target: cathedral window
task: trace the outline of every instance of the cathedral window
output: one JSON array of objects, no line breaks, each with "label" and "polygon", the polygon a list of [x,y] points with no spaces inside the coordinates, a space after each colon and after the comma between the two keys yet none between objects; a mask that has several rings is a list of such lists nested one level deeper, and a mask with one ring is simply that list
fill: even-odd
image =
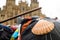
[{"label": "cathedral window", "polygon": [[34,1],[37,2],[37,0]]},{"label": "cathedral window", "polygon": [[21,10],[24,11],[24,7],[21,7]]},{"label": "cathedral window", "polygon": [[36,15],[38,14],[33,14]]},{"label": "cathedral window", "polygon": [[5,17],[5,15],[1,15],[2,19],[6,18]]},{"label": "cathedral window", "polygon": [[32,14],[29,14],[29,16],[32,16]]},{"label": "cathedral window", "polygon": [[1,17],[4,17],[6,15],[1,15]]},{"label": "cathedral window", "polygon": [[17,23],[17,19],[16,20],[15,18],[14,23]]}]

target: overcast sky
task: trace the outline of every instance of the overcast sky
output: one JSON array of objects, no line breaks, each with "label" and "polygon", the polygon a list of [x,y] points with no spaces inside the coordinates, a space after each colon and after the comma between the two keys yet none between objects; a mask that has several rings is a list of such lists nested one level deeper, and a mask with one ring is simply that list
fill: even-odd
[{"label": "overcast sky", "polygon": [[[39,7],[42,7],[42,13],[49,17],[53,17],[51,18],[58,17],[60,20],[60,0],[38,0],[39,4]],[[6,1],[7,0],[0,0],[0,6],[2,9],[3,5],[5,5]],[[19,4],[17,3],[21,0],[16,0],[16,4]],[[26,0],[27,2],[28,3],[30,4],[30,0]],[[26,1],[24,0],[22,0],[24,1]]]}]

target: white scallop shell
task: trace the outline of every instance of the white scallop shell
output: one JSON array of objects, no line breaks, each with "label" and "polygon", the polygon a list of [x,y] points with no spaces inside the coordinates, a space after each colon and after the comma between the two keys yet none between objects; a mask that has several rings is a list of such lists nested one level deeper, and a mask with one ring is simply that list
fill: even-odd
[{"label": "white scallop shell", "polygon": [[41,35],[46,34],[50,32],[54,29],[54,24],[51,22],[44,20],[39,20],[36,24],[32,29],[32,33],[36,35]]}]

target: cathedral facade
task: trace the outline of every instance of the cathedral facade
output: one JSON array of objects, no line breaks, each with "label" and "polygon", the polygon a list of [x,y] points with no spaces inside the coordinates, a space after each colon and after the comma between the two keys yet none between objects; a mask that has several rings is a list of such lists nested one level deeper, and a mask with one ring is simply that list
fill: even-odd
[{"label": "cathedral facade", "polygon": [[[21,1],[20,0],[19,5],[16,5],[15,2],[17,0],[6,0],[6,4],[7,5],[3,6],[3,10],[2,11],[0,7],[0,21],[1,21],[5,20],[14,16],[19,15],[24,12],[35,8],[39,7],[39,2],[36,0],[31,0],[31,3],[29,7],[26,1],[25,2]],[[41,12],[41,10],[36,10],[38,11],[35,11],[30,14],[24,15],[24,17],[27,16],[44,16]],[[8,25],[12,25],[16,24],[16,19],[12,19],[14,20],[11,20],[7,22],[3,23],[4,24]]]}]

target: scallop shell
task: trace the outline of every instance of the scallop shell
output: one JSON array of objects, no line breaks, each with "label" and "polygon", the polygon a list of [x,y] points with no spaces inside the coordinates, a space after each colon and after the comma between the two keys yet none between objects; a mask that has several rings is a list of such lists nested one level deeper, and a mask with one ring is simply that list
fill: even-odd
[{"label": "scallop shell", "polygon": [[46,20],[39,20],[36,24],[32,29],[33,30],[31,30],[33,34],[38,35],[42,35],[46,34],[50,32],[54,29],[54,24],[53,23]]}]

